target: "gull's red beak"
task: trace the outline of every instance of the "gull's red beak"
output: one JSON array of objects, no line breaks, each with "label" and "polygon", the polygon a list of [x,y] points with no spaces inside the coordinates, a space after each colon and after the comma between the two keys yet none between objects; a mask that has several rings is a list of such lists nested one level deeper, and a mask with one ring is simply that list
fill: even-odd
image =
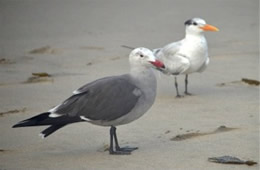
[{"label": "gull's red beak", "polygon": [[164,64],[160,61],[158,60],[154,60],[156,61],[151,61],[149,62],[155,66],[155,67],[160,68],[165,68]]}]

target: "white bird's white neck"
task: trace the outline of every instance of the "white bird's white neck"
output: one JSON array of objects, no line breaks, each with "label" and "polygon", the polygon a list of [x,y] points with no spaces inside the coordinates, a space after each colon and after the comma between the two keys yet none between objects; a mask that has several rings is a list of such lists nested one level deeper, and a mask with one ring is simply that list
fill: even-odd
[{"label": "white bird's white neck", "polygon": [[188,45],[193,44],[191,45],[197,48],[198,48],[197,45],[202,44],[203,48],[205,48],[203,47],[207,48],[207,41],[204,35],[204,33],[186,33],[185,38],[183,39]]},{"label": "white bird's white neck", "polygon": [[201,33],[188,31],[186,29],[185,39],[200,39],[204,38],[205,39],[204,33],[202,31]]}]

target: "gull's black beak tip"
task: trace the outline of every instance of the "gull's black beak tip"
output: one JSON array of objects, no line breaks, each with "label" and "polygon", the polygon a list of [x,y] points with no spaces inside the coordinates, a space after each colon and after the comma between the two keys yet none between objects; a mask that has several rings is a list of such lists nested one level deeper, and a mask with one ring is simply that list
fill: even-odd
[{"label": "gull's black beak tip", "polygon": [[165,65],[163,64],[161,68],[165,69]]}]

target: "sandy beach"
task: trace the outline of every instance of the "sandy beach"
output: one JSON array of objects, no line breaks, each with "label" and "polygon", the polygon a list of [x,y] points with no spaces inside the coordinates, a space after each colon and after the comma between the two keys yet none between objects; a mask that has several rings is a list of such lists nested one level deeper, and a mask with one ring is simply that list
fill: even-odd
[{"label": "sandy beach", "polygon": [[[198,0],[194,1],[180,0],[168,0],[160,1],[152,0],[134,1],[118,0],[111,1],[97,0],[27,0],[23,1],[15,0],[0,0],[0,170],[66,170],[75,169],[100,170],[131,169],[153,170],[242,170],[246,169],[255,170],[259,169],[259,37],[259,1],[255,0],[246,1],[242,0]],[[123,146],[129,145],[138,146],[138,150],[127,156],[117,156],[109,155],[107,148],[109,144],[109,128],[97,126],[86,123],[80,123],[67,126],[45,139],[41,139],[38,135],[45,127],[21,128],[15,129],[11,127],[19,121],[46,111],[58,104],[71,95],[72,91],[89,82],[106,76],[123,74],[129,71],[128,57],[130,50],[120,46],[125,45],[136,47],[144,46],[151,49],[160,47],[168,43],[182,39],[184,35],[184,21],[194,17],[200,17],[219,28],[220,32],[206,32],[209,47],[210,61],[209,67],[202,74],[196,73],[189,76],[189,90],[193,95],[177,99],[174,84],[174,77],[167,76],[157,72],[158,91],[156,101],[150,110],[142,117],[133,123],[118,127],[119,142]],[[258,163],[254,166],[212,163],[207,160],[211,157],[219,157],[224,155],[232,156],[245,160],[252,160]],[[179,76],[180,93],[184,92],[184,76]],[[43,73],[35,76],[31,73]]]}]

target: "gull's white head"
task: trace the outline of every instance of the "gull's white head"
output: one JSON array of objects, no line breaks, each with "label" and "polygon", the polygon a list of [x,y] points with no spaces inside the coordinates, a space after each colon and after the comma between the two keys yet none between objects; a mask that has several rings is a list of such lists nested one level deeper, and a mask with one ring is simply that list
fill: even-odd
[{"label": "gull's white head", "polygon": [[186,33],[193,34],[197,34],[201,33],[205,31],[218,31],[220,30],[216,27],[212,25],[207,24],[206,21],[200,18],[193,18],[188,20],[184,23],[186,27]]},{"label": "gull's white head", "polygon": [[132,51],[129,56],[129,61],[131,66],[144,66],[151,67],[152,65],[156,67],[157,68],[164,68],[164,64],[161,61],[157,60],[152,51],[146,48],[142,47],[138,48],[137,48]]}]

